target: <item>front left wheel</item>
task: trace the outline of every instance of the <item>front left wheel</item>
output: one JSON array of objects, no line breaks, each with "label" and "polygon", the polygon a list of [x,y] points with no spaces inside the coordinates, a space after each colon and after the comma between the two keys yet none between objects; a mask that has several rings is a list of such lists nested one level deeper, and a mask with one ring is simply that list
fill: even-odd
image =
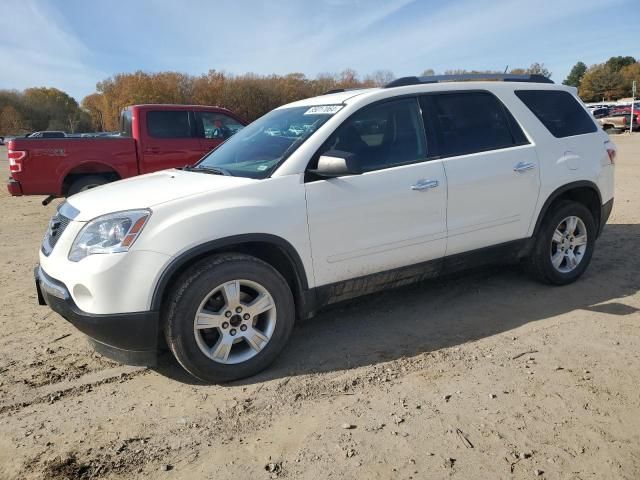
[{"label": "front left wheel", "polygon": [[173,289],[165,312],[164,331],[167,344],[180,364],[190,373],[201,380],[214,383],[230,381],[254,375],[272,363],[284,347],[291,334],[295,318],[295,311],[292,293],[286,281],[273,267],[255,257],[237,254],[221,254],[202,261],[189,268],[180,278]]}]

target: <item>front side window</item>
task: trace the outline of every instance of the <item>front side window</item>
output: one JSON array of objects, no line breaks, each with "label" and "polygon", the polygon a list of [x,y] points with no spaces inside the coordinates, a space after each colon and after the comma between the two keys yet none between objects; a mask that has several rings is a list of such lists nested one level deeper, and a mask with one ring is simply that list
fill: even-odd
[{"label": "front side window", "polygon": [[554,137],[559,138],[596,132],[597,127],[593,120],[572,95],[568,92],[555,90],[516,90],[515,93],[543,124]]},{"label": "front side window", "polygon": [[355,155],[362,170],[366,172],[414,162],[423,159],[427,156],[426,141],[418,104],[416,98],[406,98],[381,103],[366,107],[349,118],[333,133],[320,149],[319,154],[332,150],[347,152]]},{"label": "front side window", "polygon": [[207,139],[215,139],[226,140],[244,127],[236,120],[229,116],[221,113],[195,111],[196,122],[198,127],[198,136]]},{"label": "front side window", "polygon": [[266,178],[319,128],[337,112],[341,109],[343,105],[321,105],[286,108],[273,110],[244,128],[206,156],[194,169],[217,169],[231,175],[253,178]]},{"label": "front side window", "polygon": [[151,137],[158,138],[187,138],[192,137],[192,132],[189,111],[149,111],[147,114],[147,125],[148,133]]},{"label": "front side window", "polygon": [[527,143],[526,138],[515,121],[495,96],[487,92],[460,92],[429,95],[422,98],[423,114],[434,123],[436,136],[438,140],[438,153],[442,156],[454,156],[505,148]]}]

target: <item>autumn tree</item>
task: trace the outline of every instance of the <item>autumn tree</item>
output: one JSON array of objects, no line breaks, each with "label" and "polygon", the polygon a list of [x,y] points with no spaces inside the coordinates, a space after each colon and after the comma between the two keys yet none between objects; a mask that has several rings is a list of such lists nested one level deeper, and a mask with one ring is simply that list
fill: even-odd
[{"label": "autumn tree", "polygon": [[624,96],[632,96],[632,87],[633,81],[636,81],[636,85],[640,85],[640,62],[635,63],[631,64],[624,67],[620,70],[620,74],[622,78],[623,87],[624,91]]},{"label": "autumn tree", "polygon": [[587,66],[582,61],[578,61],[572,68],[569,74],[566,79],[562,82],[564,85],[573,86],[577,88],[580,87],[581,81],[587,70]]},{"label": "autumn tree", "polygon": [[0,112],[0,132],[4,135],[19,135],[24,134],[30,131],[30,126],[26,119],[22,115],[15,107],[8,105],[3,108]]},{"label": "autumn tree", "polygon": [[582,99],[586,101],[591,101],[610,100],[620,98],[625,94],[624,81],[621,73],[613,70],[606,64],[598,64],[589,67],[582,80],[579,90],[579,94]]}]

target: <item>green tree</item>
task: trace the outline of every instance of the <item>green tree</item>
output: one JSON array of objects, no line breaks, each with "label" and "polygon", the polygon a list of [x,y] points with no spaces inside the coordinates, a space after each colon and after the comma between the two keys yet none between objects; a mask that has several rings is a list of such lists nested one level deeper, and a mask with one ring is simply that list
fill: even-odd
[{"label": "green tree", "polygon": [[623,68],[629,65],[636,63],[636,59],[631,56],[615,56],[608,59],[606,65],[614,72],[619,72]]},{"label": "green tree", "polygon": [[569,74],[566,79],[562,82],[564,85],[573,86],[577,88],[580,87],[581,81],[587,70],[587,66],[582,61],[578,61],[572,68]]}]

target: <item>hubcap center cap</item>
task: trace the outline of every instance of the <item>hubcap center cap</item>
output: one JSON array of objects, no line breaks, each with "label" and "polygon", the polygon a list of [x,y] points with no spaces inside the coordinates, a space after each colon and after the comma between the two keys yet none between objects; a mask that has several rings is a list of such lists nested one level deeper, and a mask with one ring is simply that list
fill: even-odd
[{"label": "hubcap center cap", "polygon": [[237,314],[235,315],[233,315],[229,320],[230,324],[234,327],[238,327],[241,324],[242,320],[241,316]]}]

